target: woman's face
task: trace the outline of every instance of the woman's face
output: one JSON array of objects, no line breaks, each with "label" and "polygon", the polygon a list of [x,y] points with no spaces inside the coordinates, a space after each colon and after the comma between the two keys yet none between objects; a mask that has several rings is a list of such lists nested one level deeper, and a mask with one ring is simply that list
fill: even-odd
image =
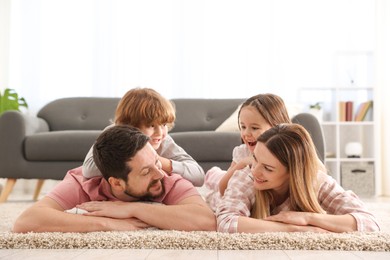
[{"label": "woman's face", "polygon": [[255,189],[260,190],[273,190],[277,194],[281,195],[285,195],[288,191],[289,181],[289,174],[286,167],[280,163],[280,162],[268,149],[262,142],[258,142],[254,150],[254,162],[251,169],[254,179],[254,185]]},{"label": "woman's face", "polygon": [[150,137],[150,141],[149,141],[153,148],[156,150],[159,148],[162,142],[167,135],[168,131],[168,128],[166,124],[163,125],[159,124],[154,124],[150,125],[147,125],[149,126],[144,125],[140,127],[139,128],[141,132]]},{"label": "woman's face", "polygon": [[241,137],[244,142],[250,151],[253,153],[256,143],[257,139],[262,133],[271,128],[271,126],[263,117],[257,110],[257,109],[251,106],[247,106],[242,108],[240,112],[239,119]]}]

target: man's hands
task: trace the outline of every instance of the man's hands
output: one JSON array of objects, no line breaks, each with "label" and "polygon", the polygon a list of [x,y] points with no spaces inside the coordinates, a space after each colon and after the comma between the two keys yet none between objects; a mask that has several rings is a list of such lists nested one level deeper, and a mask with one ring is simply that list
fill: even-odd
[{"label": "man's hands", "polygon": [[115,219],[113,218],[108,220],[108,226],[109,230],[116,231],[133,231],[151,227],[151,226],[143,222],[138,219],[134,218],[124,219]]},{"label": "man's hands", "polygon": [[88,211],[82,215],[88,216],[103,217],[109,218],[108,223],[110,229],[118,231],[126,231],[137,230],[151,227],[150,225],[132,216],[131,211],[132,207],[132,203],[117,201],[116,202],[110,201],[90,201],[76,206],[77,208]]},{"label": "man's hands", "polygon": [[87,211],[89,212],[84,214],[84,215],[91,216],[96,216],[113,218],[120,219],[132,218],[133,216],[131,213],[132,207],[132,203],[131,203],[119,201],[112,202],[114,201],[90,201],[76,206],[79,208]]}]

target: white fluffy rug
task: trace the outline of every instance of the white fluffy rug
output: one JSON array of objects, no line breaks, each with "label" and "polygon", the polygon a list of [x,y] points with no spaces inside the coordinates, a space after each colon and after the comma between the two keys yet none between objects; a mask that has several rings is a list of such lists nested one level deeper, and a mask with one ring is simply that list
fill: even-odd
[{"label": "white fluffy rug", "polygon": [[357,232],[337,234],[295,233],[281,233],[241,234],[227,234],[215,232],[192,232],[149,230],[133,232],[102,232],[80,233],[38,233],[16,234],[11,232],[11,228],[15,219],[31,202],[9,202],[0,204],[0,249],[37,249],[74,249],[78,248],[89,249],[116,249],[120,248],[143,249],[216,249],[225,250],[238,249],[307,250],[335,250],[358,251],[390,251],[390,204],[383,202],[368,204],[382,224],[383,231],[374,233],[361,233]]}]

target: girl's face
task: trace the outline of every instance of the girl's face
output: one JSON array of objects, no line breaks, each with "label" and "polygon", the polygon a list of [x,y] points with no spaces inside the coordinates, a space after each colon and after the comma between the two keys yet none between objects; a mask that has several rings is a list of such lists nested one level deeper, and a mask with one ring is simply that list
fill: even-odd
[{"label": "girl's face", "polygon": [[147,125],[149,126],[144,125],[138,128],[142,131],[141,132],[150,137],[150,143],[155,150],[157,150],[166,136],[167,136],[168,130],[168,128],[166,124],[163,125],[159,124],[154,124],[150,125]]},{"label": "girl's face", "polygon": [[257,109],[251,106],[247,106],[242,108],[239,116],[240,129],[241,137],[244,142],[250,151],[253,153],[256,143],[257,138],[265,131],[271,128],[271,126],[263,117],[257,110]]},{"label": "girl's face", "polygon": [[286,167],[280,163],[280,162],[268,149],[262,142],[258,142],[254,150],[254,161],[251,169],[254,179],[254,185],[255,189],[260,190],[273,190],[276,194],[280,196],[284,196],[288,192],[289,182],[289,174]]}]

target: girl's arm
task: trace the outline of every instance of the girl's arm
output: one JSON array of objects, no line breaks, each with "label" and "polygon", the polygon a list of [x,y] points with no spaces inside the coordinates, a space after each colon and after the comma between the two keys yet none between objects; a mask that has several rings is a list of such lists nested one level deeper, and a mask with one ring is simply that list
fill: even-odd
[{"label": "girl's arm", "polygon": [[204,170],[190,155],[186,153],[184,149],[177,145],[171,137],[168,134],[157,151],[164,166],[164,161],[167,163],[171,163],[172,170],[167,173],[175,173],[180,175],[184,178],[188,180],[195,186],[199,187],[203,185],[204,181]]},{"label": "girl's arm", "polygon": [[228,185],[228,183],[231,177],[235,171],[240,170],[244,168],[252,163],[252,157],[248,157],[241,160],[237,163],[234,162],[234,160],[224,176],[221,179],[219,185],[219,191],[221,195],[222,197]]},{"label": "girl's arm", "polygon": [[[239,166],[237,168],[237,164],[233,161],[230,166],[226,172],[222,177],[220,181],[218,187],[219,185],[219,191],[221,196],[223,196],[226,189],[228,185],[228,183],[231,177],[235,171]],[[242,169],[241,167],[240,169]]]}]

